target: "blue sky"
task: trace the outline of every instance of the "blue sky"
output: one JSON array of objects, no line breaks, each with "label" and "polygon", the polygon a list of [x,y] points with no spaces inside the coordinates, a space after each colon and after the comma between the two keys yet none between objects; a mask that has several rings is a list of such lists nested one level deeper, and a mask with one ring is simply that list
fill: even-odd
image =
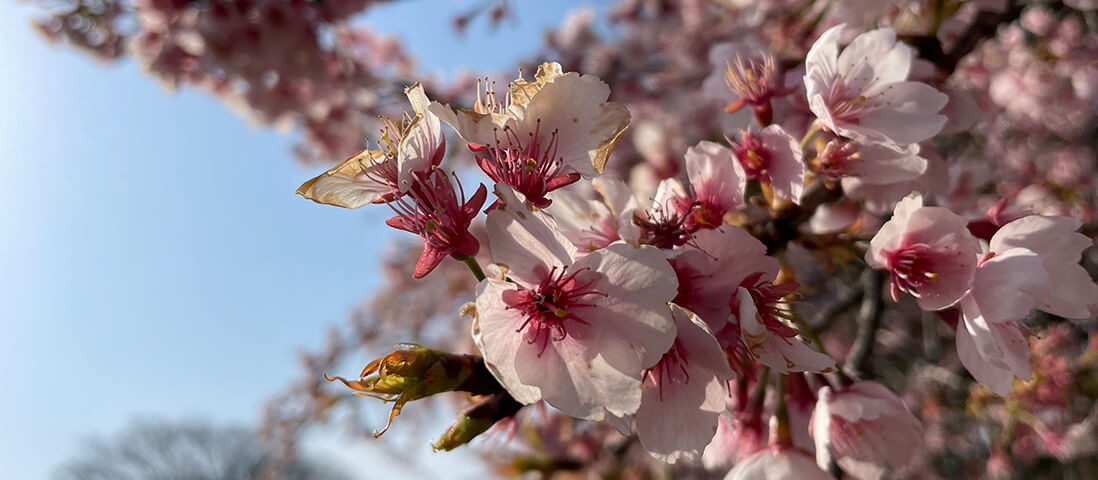
[{"label": "blue sky", "polygon": [[[0,478],[45,479],[57,463],[77,451],[81,439],[118,432],[130,419],[200,417],[225,422],[254,422],[263,403],[297,373],[296,350],[322,345],[327,326],[342,323],[353,307],[370,293],[384,241],[401,233],[381,228],[385,209],[347,210],[318,206],[292,194],[298,184],[317,172],[294,163],[290,153],[292,137],[253,127],[214,100],[192,90],[168,94],[131,62],[103,66],[77,51],[47,45],[28,26],[32,8],[6,1],[0,4],[0,57],[6,66],[0,80],[0,370],[7,386],[0,402]],[[558,24],[566,11],[583,2],[518,2],[519,24],[506,23],[494,34],[478,22],[462,40],[450,35],[451,16],[480,2],[443,2],[448,8],[425,8],[427,0],[414,0],[376,9],[363,20],[386,32],[399,33],[425,70],[452,74],[463,67],[481,71],[512,69],[516,58],[534,50],[547,26]],[[333,433],[315,443],[348,459],[377,457],[369,448],[343,446]],[[438,467],[462,463],[462,453],[432,456],[425,444],[422,457]],[[350,258],[332,245],[356,244],[361,254]]]}]

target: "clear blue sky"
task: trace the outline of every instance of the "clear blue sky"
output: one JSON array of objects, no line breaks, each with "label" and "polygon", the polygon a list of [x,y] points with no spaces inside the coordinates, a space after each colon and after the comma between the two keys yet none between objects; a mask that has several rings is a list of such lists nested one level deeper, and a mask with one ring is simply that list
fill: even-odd
[{"label": "clear blue sky", "polygon": [[[2,1],[0,19],[0,221],[0,373],[6,386],[0,398],[0,479],[46,479],[57,463],[77,451],[82,438],[115,433],[135,417],[176,419],[190,416],[253,424],[263,403],[298,372],[294,351],[321,346],[327,326],[340,323],[375,285],[376,261],[386,239],[401,233],[381,228],[386,209],[345,210],[319,206],[292,194],[298,184],[315,173],[296,164],[290,154],[293,138],[253,127],[217,102],[194,90],[168,94],[131,62],[105,66],[76,51],[47,45],[28,26],[33,8]],[[495,34],[475,23],[464,41],[450,35],[451,16],[481,2],[433,2],[417,0],[379,8],[364,19],[384,31],[400,34],[426,70],[451,74],[464,66],[478,71],[512,69],[516,58],[536,48],[547,25],[558,25],[565,12],[581,2],[518,2],[519,24],[506,23]],[[432,455],[424,444],[422,458],[438,469],[461,462],[460,454]],[[357,244],[361,254],[350,258],[331,246]],[[342,458],[375,457],[369,450],[343,450]],[[331,436],[316,442],[324,448],[344,448]]]}]

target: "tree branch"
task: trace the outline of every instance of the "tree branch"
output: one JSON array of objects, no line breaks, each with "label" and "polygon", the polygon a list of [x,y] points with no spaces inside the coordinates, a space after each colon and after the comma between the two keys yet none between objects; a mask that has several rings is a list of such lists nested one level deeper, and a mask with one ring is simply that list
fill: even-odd
[{"label": "tree branch", "polygon": [[879,326],[883,303],[880,292],[884,281],[884,273],[879,270],[868,268],[862,274],[860,281],[863,293],[862,301],[857,318],[857,331],[854,342],[845,362],[845,368],[852,376],[861,377],[861,373],[867,370],[867,361],[871,355],[875,338],[875,334]]}]

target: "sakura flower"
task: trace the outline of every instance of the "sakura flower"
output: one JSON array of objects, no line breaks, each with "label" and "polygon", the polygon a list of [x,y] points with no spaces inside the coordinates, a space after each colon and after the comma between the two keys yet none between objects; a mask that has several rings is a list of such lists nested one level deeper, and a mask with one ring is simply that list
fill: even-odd
[{"label": "sakura flower", "polygon": [[670,260],[678,278],[679,290],[674,302],[695,312],[716,333],[723,347],[728,350],[741,352],[780,372],[799,371],[828,371],[834,367],[834,360],[811,349],[796,338],[798,332],[784,323],[790,314],[784,299],[796,290],[796,283],[772,284],[778,272],[778,261],[766,255],[766,246],[739,227],[724,226],[718,229],[697,231],[689,248]]},{"label": "sakura flower", "polygon": [[435,169],[425,176],[415,178],[408,195],[394,200],[389,204],[398,214],[385,222],[391,227],[417,234],[424,239],[424,250],[416,265],[413,278],[422,278],[432,271],[447,255],[459,257],[476,255],[479,251],[479,243],[469,231],[469,226],[486,200],[487,191],[483,184],[467,201],[460,182],[456,191],[448,175],[442,169]]},{"label": "sakura flower", "polygon": [[886,468],[893,469],[902,467],[918,454],[922,443],[922,426],[895,394],[879,383],[866,381],[852,384],[835,391],[828,386],[821,387],[810,427],[815,443],[817,464],[825,470],[831,462],[834,455],[838,457],[837,461],[846,473],[857,479],[879,478]]},{"label": "sakura flower", "polygon": [[[748,36],[742,39],[715,44],[711,46],[707,55],[711,72],[704,80],[702,84],[702,92],[707,97],[727,103],[730,100],[739,101],[730,96],[730,89],[726,77],[730,63],[734,60],[740,58],[752,59],[754,55],[767,49],[753,36]],[[733,89],[731,93],[736,93]]]},{"label": "sakura flower", "polygon": [[783,299],[794,291],[798,286],[794,283],[775,285],[760,273],[748,278],[739,289],[733,301],[738,303],[738,311],[734,312],[739,322],[734,325],[741,332],[743,345],[754,359],[780,373],[801,372],[824,373],[834,371],[836,361],[827,355],[813,350],[797,338],[798,331],[782,322],[789,314]]},{"label": "sakura flower", "polygon": [[732,145],[732,150],[742,166],[747,178],[759,180],[771,186],[777,195],[798,204],[804,188],[804,167],[802,150],[797,141],[784,131],[780,125],[775,124],[767,127],[757,134],[749,130],[742,131],[740,143]]},{"label": "sakura flower", "polygon": [[543,137],[538,125],[527,142],[522,142],[511,129],[505,129],[506,145],[498,141],[494,147],[470,143],[469,148],[473,153],[479,166],[493,181],[509,185],[524,195],[531,204],[540,208],[548,207],[551,202],[546,196],[549,192],[578,181],[582,176],[572,168],[563,164],[557,159],[558,139],[555,133],[548,135],[545,146],[540,143]]},{"label": "sakura flower", "polygon": [[574,245],[558,229],[553,218],[531,208],[507,186],[497,185],[497,194],[503,202],[488,215],[487,226],[494,260],[505,268],[510,282],[488,278],[477,286],[477,320],[472,334],[491,372],[517,401],[527,404],[542,400],[573,417],[595,420],[602,419],[607,412],[620,417],[636,412],[641,403],[643,371],[656,364],[673,345],[676,328],[667,304],[674,296],[677,285],[672,269],[658,249],[617,243],[580,257]]},{"label": "sakura flower", "polygon": [[357,208],[370,203],[378,203],[392,200],[395,196],[407,193],[415,180],[414,176],[425,174],[440,163],[445,153],[445,139],[441,134],[441,126],[439,118],[428,111],[429,100],[418,83],[404,90],[414,109],[415,116],[406,118],[399,124],[386,119],[386,126],[379,145],[383,150],[365,150],[349,158],[322,174],[304,183],[298,188],[297,193],[316,202],[348,208]]},{"label": "sakura flower", "polygon": [[956,344],[959,359],[976,381],[988,387],[993,393],[1004,397],[1009,394],[1015,377],[1028,381],[1032,379],[1032,369],[1030,365],[1030,353],[1026,330],[1018,321],[1011,321],[996,323],[987,323],[980,314],[979,307],[967,297],[962,303],[963,320],[957,329]]},{"label": "sakura flower", "polygon": [[738,463],[730,470],[723,480],[833,480],[830,475],[818,467],[810,455],[796,449],[786,448],[778,449],[768,448],[760,451],[743,461]]},{"label": "sakura flower", "polygon": [[849,198],[861,201],[867,211],[875,214],[882,215],[892,212],[898,202],[911,193],[919,193],[924,199],[945,197],[948,192],[951,181],[949,165],[931,148],[924,143],[920,147],[918,156],[926,159],[926,170],[919,176],[903,181],[883,183],[870,183],[865,177],[849,176],[841,178],[842,191]]},{"label": "sakura flower", "polygon": [[712,230],[703,230],[695,233],[690,246],[670,261],[678,279],[679,291],[673,302],[694,312],[715,332],[720,331],[728,322],[734,308],[730,302],[742,283],[750,276],[760,272],[772,278],[778,271],[778,261],[766,255],[766,246],[761,242],[739,227],[726,225]]},{"label": "sakura flower", "polygon": [[915,296],[921,309],[930,311],[943,309],[957,302],[971,286],[979,253],[979,243],[966,228],[967,222],[946,208],[938,207],[922,207],[922,197],[912,194],[896,204],[892,219],[885,223],[871,241],[865,259],[872,268],[884,268],[890,271],[892,296],[897,302],[901,291]]},{"label": "sakura flower", "polygon": [[684,202],[693,206],[685,226],[693,231],[699,228],[714,228],[722,224],[726,213],[741,209],[745,206],[743,198],[746,182],[744,171],[731,150],[714,142],[702,141],[697,145],[688,149],[685,155],[687,174],[690,181],[691,195],[683,198]]},{"label": "sakura flower", "polygon": [[633,216],[633,223],[639,227],[638,242],[642,244],[654,246],[658,248],[669,249],[686,244],[691,239],[694,229],[690,227],[696,225],[693,221],[693,210],[695,205],[691,202],[684,186],[677,179],[669,178],[660,182],[651,205],[645,209],[638,209]]},{"label": "sakura flower", "polygon": [[590,177],[601,171],[630,119],[629,112],[620,104],[608,101],[610,88],[595,76],[563,73],[559,63],[543,63],[538,69],[533,82],[520,78],[511,83],[504,102],[496,101],[490,87],[486,98],[479,97],[474,109],[455,109],[435,102],[430,106],[430,110],[455,129],[477,154],[479,163],[495,181],[506,183],[525,195],[530,202],[541,203],[547,192],[576,180],[575,174]]},{"label": "sakura flower", "polygon": [[927,168],[927,160],[919,156],[919,144],[909,145],[900,150],[881,144],[860,144],[841,139],[835,139],[826,143],[812,163],[815,171],[824,177],[834,180],[846,177],[856,177],[869,184],[889,184],[913,180],[923,174]]},{"label": "sakura flower", "polygon": [[947,119],[937,113],[948,103],[948,97],[927,84],[907,80],[912,65],[913,49],[896,40],[895,30],[885,28],[859,34],[840,54],[838,44],[844,25],[837,25],[824,32],[811,48],[807,56],[804,83],[810,108],[823,126],[841,136],[863,143],[879,142],[897,146],[913,144],[929,138],[940,132]]},{"label": "sakura flower", "polygon": [[710,443],[706,446],[701,457],[702,464],[709,470],[716,470],[727,469],[739,461],[744,460],[765,446],[767,434],[763,425],[761,408],[755,409],[733,409],[731,407],[718,417],[717,428]]},{"label": "sakura flower", "polygon": [[590,180],[581,180],[574,184],[551,193],[546,197],[554,202],[544,210],[554,218],[561,232],[583,253],[603,248],[618,240],[636,242],[639,236],[639,229],[632,221],[638,205],[629,187],[621,180],[603,176]]},{"label": "sakura flower", "polygon": [[1009,392],[1015,376],[1027,381],[1033,377],[1029,360],[1030,353],[1026,332],[1020,322],[1035,308],[1068,318],[1088,318],[1098,296],[1098,287],[1078,263],[1082,252],[1093,243],[1088,237],[1074,232],[1081,224],[1078,220],[1066,217],[1027,216],[1006,224],[994,234],[975,274],[972,289],[961,301],[963,323],[957,327],[957,351],[962,362],[976,380],[1003,397]]},{"label": "sakura flower", "polygon": [[712,439],[721,413],[725,410],[728,397],[728,382],[732,377],[732,372],[720,346],[706,325],[691,312],[672,304],[672,317],[675,321],[677,336],[671,349],[663,355],[659,362],[645,372],[641,404],[634,418],[634,429],[644,449],[654,456],[669,463],[674,463],[679,459],[694,461],[700,458],[701,452]]},{"label": "sakura flower", "polygon": [[787,93],[783,86],[783,73],[778,68],[775,58],[768,54],[764,54],[759,58],[751,58],[747,59],[737,56],[734,61],[726,61],[725,80],[727,88],[740,97],[725,109],[729,112],[734,112],[745,106],[751,106],[759,124],[765,126],[771,123],[773,115],[771,104],[771,98]]},{"label": "sakura flower", "polygon": [[1014,248],[1024,248],[1038,255],[1043,269],[1047,274],[1049,281],[1039,284],[1029,292],[1036,301],[1035,308],[1066,318],[1085,319],[1090,317],[1089,305],[1098,304],[1098,287],[1079,263],[1083,251],[1093,245],[1093,239],[1076,232],[1083,223],[1072,217],[1032,215],[1020,218],[1004,225],[990,240],[990,252],[1002,253]]}]

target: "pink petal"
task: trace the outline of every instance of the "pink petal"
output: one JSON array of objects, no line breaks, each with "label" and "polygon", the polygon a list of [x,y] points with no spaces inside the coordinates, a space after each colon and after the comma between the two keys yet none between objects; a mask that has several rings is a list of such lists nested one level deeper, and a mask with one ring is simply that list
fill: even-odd
[{"label": "pink petal", "polygon": [[886,184],[902,182],[914,179],[925,173],[927,166],[927,159],[918,156],[919,148],[917,144],[909,145],[899,150],[895,149],[883,144],[865,144],[860,146],[859,151],[861,158],[856,160],[852,159],[848,161],[851,165],[851,170],[866,183],[877,184]]},{"label": "pink petal", "polygon": [[688,149],[685,156],[687,174],[693,190],[698,197],[718,196],[720,205],[727,210],[738,210],[745,206],[743,197],[746,186],[746,178],[741,165],[735,158],[731,149],[710,141],[703,141],[695,146]]},{"label": "pink petal", "polygon": [[866,89],[870,86],[898,82],[906,80],[911,67],[912,57],[912,50],[903,43],[897,43],[895,31],[890,28],[882,28],[857,35],[838,57],[837,62],[838,73],[850,90],[873,92]]},{"label": "pink petal", "polygon": [[541,392],[539,388],[521,381],[515,368],[515,361],[520,347],[526,343],[523,334],[517,330],[524,321],[515,310],[509,308],[501,299],[504,293],[515,289],[515,284],[493,279],[487,279],[478,285],[476,297],[477,317],[473,327],[473,337],[485,360],[486,365],[492,374],[518,402],[528,404],[541,400]]},{"label": "pink petal", "polygon": [[928,139],[939,133],[947,120],[945,116],[936,114],[948,101],[948,97],[930,86],[919,82],[900,82],[889,85],[870,101],[879,107],[861,116],[857,124],[842,123],[836,130],[840,135],[862,142],[875,141],[903,145],[915,143]]},{"label": "pink petal", "polygon": [[537,385],[541,390],[544,400],[552,406],[573,417],[590,420],[602,420],[607,412],[619,416],[633,414],[639,408],[641,400],[641,389],[640,372],[624,372],[608,364],[603,356],[591,351],[589,347],[570,337],[551,343],[542,353],[539,346],[525,343],[519,348],[515,363],[515,369],[520,379],[525,383]]},{"label": "pink petal", "polygon": [[772,155],[768,169],[771,182],[776,193],[781,197],[798,204],[803,193],[805,166],[803,160],[803,153],[797,141],[783,130],[779,124],[773,124],[762,130],[760,136],[764,144]]},{"label": "pink petal", "polygon": [[1005,397],[1009,394],[1013,381],[1014,375],[1005,368],[991,364],[981,356],[971,335],[967,329],[962,326],[957,329],[956,346],[959,359],[972,376],[979,382],[1001,397]]},{"label": "pink petal", "polygon": [[417,279],[424,277],[436,268],[449,253],[448,251],[437,249],[428,242],[424,245],[424,250],[418,260],[414,270],[413,277]]},{"label": "pink petal", "polygon": [[984,262],[976,272],[971,293],[974,302],[978,304],[982,318],[987,322],[994,323],[1024,319],[1036,305],[1036,301],[1028,292],[1041,287],[1049,282],[1049,277],[1046,273],[1038,256],[1032,251],[1022,248],[1012,248]]},{"label": "pink petal", "polygon": [[508,266],[508,276],[514,280],[527,285],[536,284],[551,268],[570,265],[577,254],[575,246],[557,228],[554,220],[541,212],[528,209],[511,187],[501,184],[496,184],[496,192],[503,204],[487,214],[486,226],[494,262]]},{"label": "pink petal", "polygon": [[598,333],[600,346],[594,346],[598,351],[609,350],[615,345],[628,347],[633,356],[628,364],[618,365],[621,369],[639,371],[656,363],[674,342],[676,328],[667,305],[675,296],[678,284],[673,270],[660,250],[650,246],[638,247],[619,243],[593,252],[577,261],[573,267],[577,271],[586,267],[602,274],[601,281],[594,287],[607,295],[596,306],[589,309],[589,314],[576,314],[588,320]]}]

